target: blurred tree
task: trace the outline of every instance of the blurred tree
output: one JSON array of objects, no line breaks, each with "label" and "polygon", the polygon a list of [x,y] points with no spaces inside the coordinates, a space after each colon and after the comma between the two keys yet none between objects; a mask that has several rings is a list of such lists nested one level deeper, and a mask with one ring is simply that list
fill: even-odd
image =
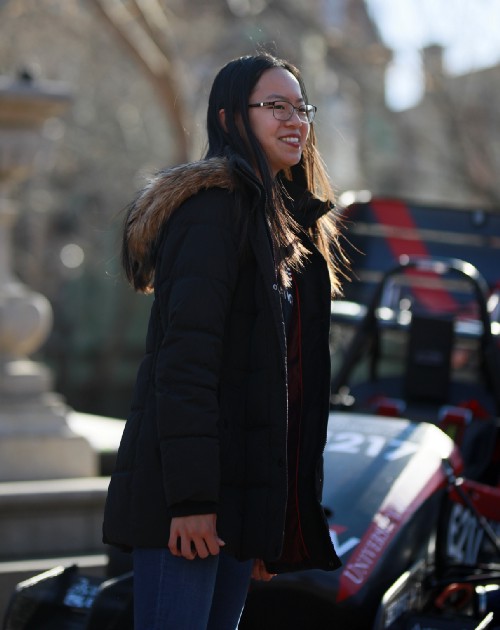
[{"label": "blurred tree", "polygon": [[[0,69],[13,74],[21,64],[30,67],[42,77],[68,81],[74,88],[74,105],[64,125],[54,120],[45,132],[60,135],[60,146],[52,170],[42,171],[19,192],[20,203],[26,210],[17,228],[17,268],[24,281],[49,297],[55,309],[55,330],[43,353],[56,369],[59,388],[74,406],[83,410],[123,415],[128,405],[130,385],[142,347],[149,300],[134,296],[119,278],[117,210],[124,206],[141,184],[142,173],[203,154],[203,123],[209,87],[217,69],[230,58],[264,49],[287,57],[303,69],[311,100],[321,110],[316,124],[322,150],[338,190],[362,185],[367,173],[371,179],[374,170],[361,162],[367,155],[363,119],[368,116],[377,126],[383,112],[383,56],[370,54],[365,49],[378,46],[377,35],[366,15],[362,0],[337,0],[334,4],[318,0],[198,0],[187,3],[183,0],[4,0],[0,6]],[[374,98],[369,92],[380,78]]]}]

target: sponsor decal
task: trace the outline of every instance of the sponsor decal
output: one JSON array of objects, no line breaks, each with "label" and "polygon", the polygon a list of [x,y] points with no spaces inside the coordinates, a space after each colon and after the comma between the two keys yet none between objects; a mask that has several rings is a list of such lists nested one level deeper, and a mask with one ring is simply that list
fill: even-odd
[{"label": "sponsor decal", "polygon": [[398,619],[404,614],[410,611],[414,610],[416,603],[419,599],[420,595],[420,585],[412,585],[412,587],[405,591],[397,598],[388,604],[384,617],[384,628],[388,628]]},{"label": "sponsor decal", "polygon": [[[369,578],[380,559],[384,554],[397,533],[411,517],[417,506],[421,504],[439,488],[444,486],[446,481],[438,459],[434,465],[429,465],[428,454],[425,449],[416,452],[398,478],[394,482],[362,539],[346,563],[340,577],[337,601],[340,602],[352,596],[360,590]],[[453,452],[450,459],[455,459]]]},{"label": "sponsor decal", "polygon": [[395,532],[400,519],[400,514],[388,512],[386,514],[378,513],[375,516],[367,532],[346,565],[341,575],[339,591],[336,601],[341,601],[352,595],[359,590],[364,583]]},{"label": "sponsor decal", "polygon": [[[459,564],[474,565],[478,563],[480,553],[483,541],[487,542],[484,531],[475,515],[471,511],[461,504],[457,503],[452,507],[448,523],[446,541],[446,552],[448,557]],[[498,536],[500,533],[500,523],[491,520],[487,521]]]},{"label": "sponsor decal", "polygon": [[355,537],[351,537],[346,540],[340,541],[339,535],[343,533],[348,529],[344,526],[336,525],[331,525],[330,528],[330,537],[335,549],[338,556],[341,557],[343,556],[353,549],[360,542],[360,538]]}]

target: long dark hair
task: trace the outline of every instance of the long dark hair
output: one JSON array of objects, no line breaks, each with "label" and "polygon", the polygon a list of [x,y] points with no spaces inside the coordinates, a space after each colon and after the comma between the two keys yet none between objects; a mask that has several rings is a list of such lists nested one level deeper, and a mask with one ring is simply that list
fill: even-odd
[{"label": "long dark hair", "polygon": [[[270,170],[266,156],[251,127],[248,108],[250,96],[263,73],[274,68],[282,68],[291,73],[298,81],[304,101],[308,102],[306,90],[299,70],[288,61],[264,53],[252,56],[244,56],[229,62],[219,72],[214,80],[209,98],[207,117],[208,149],[205,158],[224,157],[233,154],[242,157],[250,169],[258,172],[264,190],[266,215],[274,248],[279,272],[286,283],[285,265],[295,269],[300,268],[307,253],[297,237],[299,226],[285,208],[284,190],[281,177],[275,178]],[[333,207],[334,193],[322,161],[316,149],[316,138],[312,125],[299,167],[292,169],[282,175],[290,180],[299,179],[301,185],[315,197]],[[341,251],[338,241],[338,230],[332,213],[327,213],[309,229],[309,235],[328,261],[333,293],[339,290],[337,267],[338,255]],[[223,126],[220,115],[220,109],[225,111]]]}]

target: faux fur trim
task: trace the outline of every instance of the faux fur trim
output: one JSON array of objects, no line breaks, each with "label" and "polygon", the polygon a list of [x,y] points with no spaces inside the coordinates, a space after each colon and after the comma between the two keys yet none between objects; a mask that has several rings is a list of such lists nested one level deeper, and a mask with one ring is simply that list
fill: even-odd
[{"label": "faux fur trim", "polygon": [[210,158],[160,171],[152,178],[130,206],[125,224],[124,241],[129,259],[135,265],[141,266],[150,259],[151,253],[154,248],[162,227],[176,209],[189,198],[202,190],[217,187],[233,190],[233,184],[228,166],[228,161],[223,158]]}]

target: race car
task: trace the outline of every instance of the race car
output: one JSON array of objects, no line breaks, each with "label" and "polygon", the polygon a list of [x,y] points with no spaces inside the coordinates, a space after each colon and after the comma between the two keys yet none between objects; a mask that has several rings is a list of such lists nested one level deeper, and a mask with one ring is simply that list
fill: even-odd
[{"label": "race car", "polygon": [[[266,585],[253,584],[240,625],[241,629],[310,629],[361,630],[500,628],[500,445],[498,419],[500,415],[499,282],[500,214],[484,211],[425,207],[394,200],[370,199],[353,203],[344,211],[356,281],[346,287],[346,299],[332,303],[332,407],[325,456],[324,505],[333,541],[344,564],[336,573],[313,571],[278,576]],[[486,278],[470,261],[482,265]]]},{"label": "race car", "polygon": [[[325,449],[323,505],[333,542],[343,564],[336,572],[306,571],[279,575],[267,583],[253,582],[239,626],[241,630],[475,630],[500,628],[500,444],[498,419],[500,415],[500,268],[498,261],[500,214],[484,211],[420,207],[393,200],[371,200],[352,203],[345,210],[355,281],[347,285],[344,299],[332,303],[332,394],[328,438]],[[19,585],[4,622],[4,630],[45,630],[70,629],[103,630],[132,628],[132,572],[101,579],[87,577],[76,568],[59,568]]]},{"label": "race car", "polygon": [[[332,409],[325,455],[324,505],[334,543],[344,565],[336,572],[311,571],[281,575],[264,585],[255,584],[249,596],[240,627],[269,629],[332,628],[344,630],[500,627],[500,511],[498,418],[500,407],[500,367],[498,347],[485,294],[486,284],[475,267],[457,260],[403,257],[399,264],[385,274],[363,316],[357,320],[351,340],[340,352],[342,360],[332,382]],[[470,290],[475,308],[465,298],[460,302],[468,317],[426,311],[420,304],[423,290],[432,304],[428,291],[445,291],[444,276],[459,275],[451,280],[454,292]],[[333,327],[334,342],[348,338],[345,331],[346,307],[344,303]]]}]

